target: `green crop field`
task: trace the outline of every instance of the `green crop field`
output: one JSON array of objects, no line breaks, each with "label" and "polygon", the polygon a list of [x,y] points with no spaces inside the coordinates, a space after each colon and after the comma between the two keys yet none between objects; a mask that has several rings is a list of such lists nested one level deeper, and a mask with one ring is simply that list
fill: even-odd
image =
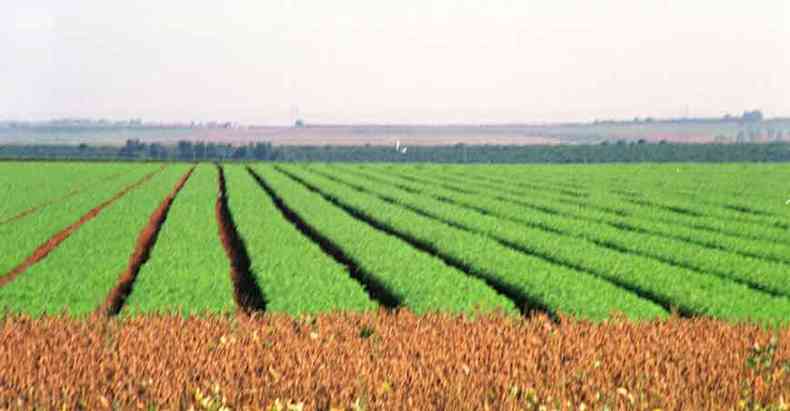
[{"label": "green crop field", "polygon": [[64,313],[79,317],[95,314],[134,316],[155,313],[195,314],[258,311],[298,315],[337,311],[371,312],[380,308],[409,310],[417,314],[440,312],[475,314],[499,311],[513,316],[544,312],[553,317],[568,316],[598,321],[619,315],[638,320],[664,318],[673,315],[773,324],[790,323],[790,166],[773,164],[497,165],[294,164],[262,163],[239,164],[31,163],[0,163],[0,194],[0,312],[38,316]]}]

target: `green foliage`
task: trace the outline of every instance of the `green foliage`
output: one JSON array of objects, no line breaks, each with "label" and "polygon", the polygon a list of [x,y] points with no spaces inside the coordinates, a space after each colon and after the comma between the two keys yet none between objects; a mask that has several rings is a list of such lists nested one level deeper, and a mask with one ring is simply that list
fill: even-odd
[{"label": "green foliage", "polygon": [[[0,159],[49,159],[74,160],[78,159],[184,161],[225,161],[232,160],[357,162],[460,163],[633,163],[656,162],[777,162],[790,160],[790,144],[786,143],[779,132],[769,133],[766,123],[747,123],[748,132],[734,128],[721,129],[715,128],[701,131],[689,130],[679,134],[677,130],[657,131],[680,138],[696,138],[701,135],[721,137],[714,143],[675,143],[664,141],[650,144],[636,136],[644,131],[618,128],[607,128],[573,136],[579,131],[572,127],[545,136],[553,141],[571,144],[533,145],[471,145],[465,144],[415,147],[404,153],[394,150],[389,146],[315,146],[273,145],[267,141],[235,146],[223,143],[183,141],[170,145],[133,140],[121,149],[109,146],[48,144],[44,145],[0,145]],[[148,131],[160,138],[162,133],[179,133],[180,129]],[[617,140],[615,144],[602,144],[606,139]],[[172,135],[171,142],[183,136]]]},{"label": "green foliage", "polygon": [[283,312],[295,315],[336,310],[365,311],[374,309],[377,305],[370,300],[361,285],[349,277],[346,267],[336,262],[329,256],[322,252],[319,246],[306,237],[280,213],[269,195],[258,184],[243,166],[225,166],[226,183],[229,196],[229,205],[239,233],[244,240],[251,261],[251,271],[267,300],[267,312]]},{"label": "green foliage", "polygon": [[[41,245],[58,232],[79,220],[81,216],[112,196],[117,192],[159,167],[154,165],[127,165],[119,165],[116,170],[124,174],[115,179],[95,184],[79,194],[46,206],[24,218],[9,222],[0,225],[0,275],[5,274],[21,263]],[[52,198],[37,192],[43,183],[31,171],[23,166],[27,176],[20,178],[27,183],[19,185],[14,184],[12,190],[3,182],[2,187],[8,194],[1,202],[8,198],[14,210],[35,206],[37,202],[45,198]],[[59,180],[58,176],[63,170],[55,165],[50,173],[49,165],[38,164],[41,174]],[[81,169],[85,174],[91,176],[96,175],[105,176],[107,171],[102,171],[102,165],[94,165]],[[27,206],[23,205],[29,193],[30,199]],[[75,175],[70,175],[70,179],[81,178]]]},{"label": "green foliage", "polygon": [[[657,318],[667,314],[662,308],[612,284],[589,274],[570,269],[512,249],[491,238],[426,217],[411,210],[335,182],[328,178],[305,172],[302,168],[284,167],[289,172],[317,187],[325,194],[350,207],[381,224],[418,241],[431,244],[438,253],[466,265],[477,274],[499,284],[522,296],[533,305],[590,319],[604,319],[614,312],[620,312],[631,318]],[[425,214],[437,211],[433,208],[441,205],[434,202],[419,211]],[[504,227],[503,222],[492,221],[487,223]],[[419,195],[420,201],[431,199]],[[460,209],[452,212],[464,211]]]},{"label": "green foliage", "polygon": [[365,325],[360,329],[360,333],[359,334],[360,338],[366,339],[374,335],[375,334],[375,330],[372,326]]},{"label": "green foliage", "polygon": [[202,164],[196,168],[183,188],[175,198],[148,261],[139,272],[133,290],[123,309],[124,314],[155,312],[179,312],[186,315],[208,312],[233,312],[236,308],[230,276],[230,265],[221,244],[215,210],[218,187],[218,174],[214,165]]},{"label": "green foliage", "polygon": [[[186,170],[185,166],[170,166],[145,184],[133,190],[105,209],[94,219],[83,225],[44,259],[31,267],[13,281],[0,289],[0,306],[14,312],[24,312],[34,315],[59,313],[64,311],[73,315],[87,315],[93,312],[103,303],[109,292],[116,283],[120,274],[124,272],[140,231],[146,225],[151,214]],[[54,221],[54,217],[61,215],[56,211],[41,214],[46,221]],[[95,199],[90,204],[97,205]],[[105,192],[105,197],[112,195]],[[87,196],[79,199],[88,200]]]},{"label": "green foliage", "polygon": [[400,299],[402,304],[415,312],[444,311],[473,313],[477,311],[486,312],[498,309],[514,312],[513,303],[498,294],[483,282],[445,264],[438,259],[411,246],[397,238],[375,229],[366,223],[353,218],[347,213],[269,166],[262,166],[254,168],[280,197],[287,207],[291,208],[306,224],[317,230],[353,261],[359,269],[358,273],[367,282],[378,282],[390,293]]},{"label": "green foliage", "polygon": [[[658,176],[651,178],[641,174],[639,191],[621,190],[602,192],[608,184],[606,180],[597,182],[588,189],[569,196],[557,184],[559,180],[536,183],[513,176],[501,175],[492,171],[481,173],[448,173],[448,179],[465,187],[479,187],[500,199],[536,209],[550,209],[552,213],[574,217],[585,221],[600,222],[632,231],[651,234],[661,237],[675,239],[710,248],[767,260],[777,260],[790,264],[790,247],[780,239],[786,234],[776,232],[779,242],[768,241],[772,230],[766,228],[761,231],[768,236],[757,233],[760,227],[754,227],[747,222],[737,221],[737,216],[714,217],[698,216],[689,217],[683,214],[660,208],[643,205],[618,197],[618,195],[654,198],[685,198],[686,202],[681,207],[685,208],[694,207],[701,213],[708,213],[716,208],[722,208],[735,201],[732,197],[717,196],[718,192],[699,193],[695,190],[679,187],[682,191],[676,193],[666,190],[663,184],[657,187],[652,184],[661,184]],[[701,223],[702,219],[710,220],[714,224],[720,222],[719,217],[729,222],[719,228],[730,228],[730,233]],[[756,229],[753,236],[744,231],[750,228]],[[682,185],[684,180],[675,179],[673,184]],[[742,231],[738,234],[732,233],[733,228]],[[706,204],[700,210],[698,204]]]},{"label": "green foliage", "polygon": [[14,163],[0,163],[0,175],[2,179],[0,186],[0,196],[3,200],[0,204],[0,222],[4,222],[31,208],[46,205],[54,201],[64,201],[65,197],[77,192],[89,190],[100,187],[102,182],[114,176],[130,173],[133,169],[138,167],[127,164],[113,164],[101,166],[96,164],[84,163],[68,163],[16,162]]},{"label": "green foliage", "polygon": [[[265,298],[267,311],[299,315],[338,310],[366,311],[377,308],[371,296],[397,303],[418,313],[437,311],[463,312],[516,311],[515,303],[600,321],[619,311],[632,318],[663,318],[671,306],[684,314],[766,323],[786,323],[790,317],[790,193],[776,189],[790,179],[790,166],[746,164],[700,165],[533,166],[513,165],[285,165],[252,167],[261,180],[260,184],[243,165],[225,165],[229,209],[251,260],[250,272]],[[84,315],[96,309],[126,267],[141,228],[187,169],[187,165],[171,166],[100,213],[38,263],[0,290],[0,312],[40,314],[62,312]],[[235,312],[229,263],[220,243],[215,209],[218,187],[216,167],[201,164],[174,201],[148,262],[142,267],[123,312]],[[9,216],[49,199],[38,188],[63,195],[79,187],[80,191],[17,221],[0,224],[0,275],[19,264],[42,243],[111,196],[160,167],[154,164],[21,164],[19,170],[0,162],[0,170],[18,176],[0,188],[11,196],[0,211]],[[754,367],[762,367],[771,356],[768,347],[753,355]],[[30,171],[43,166],[38,176]]]},{"label": "green foliage", "polygon": [[[401,174],[404,170],[398,170],[397,177],[387,177],[382,173],[376,174],[377,182],[388,182],[412,190],[408,192],[400,188],[381,185],[365,185],[366,189],[442,220],[458,224],[471,231],[484,234],[532,254],[591,273],[638,292],[667,306],[677,306],[683,313],[706,314],[729,319],[757,319],[768,323],[785,321],[790,315],[790,299],[776,298],[704,271],[692,271],[681,265],[719,267],[718,273],[743,281],[751,280],[767,288],[769,284],[784,290],[790,289],[782,278],[787,276],[782,266],[668,239],[656,237],[599,223],[593,220],[582,221],[564,216],[555,208],[560,204],[538,200],[531,192],[509,197],[502,193],[508,190],[505,185],[482,189],[466,180],[466,184],[442,182],[432,178],[418,179],[414,175],[428,176],[433,173],[415,172]],[[764,270],[749,275],[758,265]]]}]

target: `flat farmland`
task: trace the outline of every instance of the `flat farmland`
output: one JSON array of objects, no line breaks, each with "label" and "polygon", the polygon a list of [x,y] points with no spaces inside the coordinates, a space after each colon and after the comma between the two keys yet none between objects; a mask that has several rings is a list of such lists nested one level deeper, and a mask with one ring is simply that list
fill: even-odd
[{"label": "flat farmland", "polygon": [[[461,409],[514,409],[578,407],[652,409],[720,408],[724,403],[775,404],[790,400],[790,166],[778,164],[500,165],[437,165],[281,163],[176,164],[22,163],[2,163],[0,222],[0,340],[0,369],[10,370],[0,378],[0,407],[100,407],[158,404],[179,408],[194,404],[254,408],[303,403],[310,408],[389,408],[411,397],[417,409],[455,403]],[[131,372],[142,386],[115,387],[93,374],[76,377],[73,390],[59,391],[76,362],[112,373]],[[173,380],[145,380],[160,367],[148,357],[159,339],[172,350],[181,347],[192,356],[178,365],[159,370]],[[338,368],[345,362],[361,377],[332,379],[319,358]],[[407,365],[423,355],[441,367],[418,375]],[[67,353],[45,341],[82,341]],[[497,355],[506,368],[499,377],[490,363]],[[520,358],[543,358],[550,363],[527,366]],[[216,370],[196,364],[197,359],[219,361]],[[685,377],[693,387],[683,392],[672,391]],[[465,382],[491,391],[460,389]],[[56,352],[68,361],[44,361]],[[250,392],[233,385],[234,378],[249,386]],[[598,344],[602,350],[588,352],[588,344]],[[689,370],[714,369],[709,376]],[[247,370],[237,379],[230,370]]]}]

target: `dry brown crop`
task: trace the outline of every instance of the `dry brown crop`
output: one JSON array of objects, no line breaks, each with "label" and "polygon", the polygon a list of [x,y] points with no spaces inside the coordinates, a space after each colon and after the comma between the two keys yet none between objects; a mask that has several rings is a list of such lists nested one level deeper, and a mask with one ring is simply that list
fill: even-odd
[{"label": "dry brown crop", "polygon": [[563,319],[558,323],[542,316],[528,319],[494,316],[473,319],[446,315],[416,316],[404,311],[396,313],[358,314],[332,314],[297,319],[276,315],[187,318],[172,316],[81,320],[47,317],[35,320],[12,316],[0,323],[0,407],[29,409],[35,406],[97,409],[157,407],[161,409],[206,408],[255,409],[302,404],[305,409],[539,409],[604,409],[732,409],[770,403],[778,408],[790,400],[790,329],[768,330],[752,325],[735,325],[709,319],[679,319],[641,323],[614,320],[599,324]]}]

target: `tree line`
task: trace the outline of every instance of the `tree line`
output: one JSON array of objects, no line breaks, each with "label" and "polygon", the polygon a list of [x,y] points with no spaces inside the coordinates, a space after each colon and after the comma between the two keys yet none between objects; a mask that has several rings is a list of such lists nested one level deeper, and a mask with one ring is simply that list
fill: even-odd
[{"label": "tree line", "polygon": [[620,142],[592,145],[476,145],[459,144],[448,146],[412,146],[406,154],[387,146],[274,146],[268,142],[259,142],[242,145],[181,141],[174,145],[128,140],[123,147],[92,146],[87,144],[73,145],[10,145],[0,146],[0,158],[7,159],[72,160],[175,161],[249,161],[390,162],[487,163],[596,163],[619,162],[727,162],[750,161],[767,162],[790,161],[790,143],[784,142],[729,144],[692,144],[632,142]]}]

